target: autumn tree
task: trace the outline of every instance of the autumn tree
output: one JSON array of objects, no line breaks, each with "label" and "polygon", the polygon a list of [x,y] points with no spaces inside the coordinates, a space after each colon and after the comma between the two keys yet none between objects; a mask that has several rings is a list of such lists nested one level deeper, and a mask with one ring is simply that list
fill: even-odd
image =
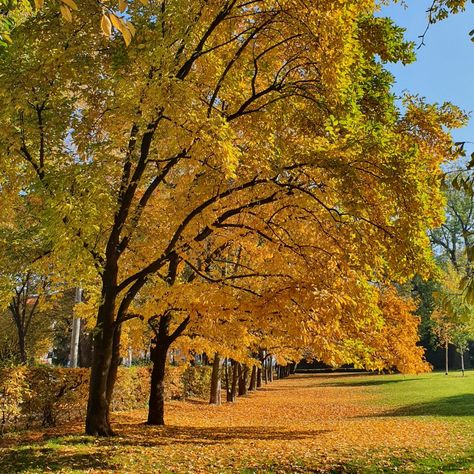
[{"label": "autumn tree", "polygon": [[[220,267],[206,268],[223,254],[221,248],[237,242],[243,251],[233,253],[231,263],[250,262],[250,269],[241,264],[232,276],[246,292],[269,278],[277,282],[268,286],[291,301],[291,292],[305,293],[292,279],[300,282],[309,262],[336,274],[342,300],[351,301],[350,291],[372,293],[365,282],[381,278],[404,279],[426,266],[429,254],[426,230],[441,218],[440,164],[451,148],[451,138],[443,127],[460,126],[464,117],[448,103],[438,108],[407,97],[405,116],[397,110],[390,92],[391,77],[379,61],[412,61],[411,46],[403,42],[402,31],[386,19],[373,17],[373,2],[323,2],[311,6],[299,0],[238,2],[234,0],[187,2],[174,0],[157,4],[130,3],[125,17],[118,10],[114,25],[123,34],[107,38],[96,28],[103,12],[98,4],[86,1],[65,25],[51,3],[12,31],[13,42],[1,55],[2,104],[1,167],[11,188],[36,198],[40,223],[64,277],[98,288],[92,367],[86,430],[91,435],[110,435],[109,408],[118,364],[122,324],[135,316],[147,291],[154,286],[159,304],[146,317],[164,326],[169,313],[199,319],[201,312],[183,313],[185,292],[179,300],[180,286],[189,286],[189,294],[223,281]],[[328,345],[321,334],[321,353],[330,358],[337,347],[335,338]],[[136,36],[127,49],[122,39],[135,28]],[[327,271],[315,287],[322,293]],[[349,317],[347,327],[361,327]],[[342,275],[353,275],[346,287]],[[317,317],[312,325],[317,334],[319,323]]]},{"label": "autumn tree", "polygon": [[449,368],[449,363],[448,354],[449,344],[453,344],[457,349],[461,357],[461,368],[464,376],[464,354],[468,348],[468,342],[474,338],[474,309],[466,300],[461,289],[462,285],[459,281],[464,278],[452,264],[445,271],[441,280],[441,286],[435,296],[437,304],[437,308],[433,313],[434,331],[438,338],[439,344],[445,351],[445,373],[448,374]]}]

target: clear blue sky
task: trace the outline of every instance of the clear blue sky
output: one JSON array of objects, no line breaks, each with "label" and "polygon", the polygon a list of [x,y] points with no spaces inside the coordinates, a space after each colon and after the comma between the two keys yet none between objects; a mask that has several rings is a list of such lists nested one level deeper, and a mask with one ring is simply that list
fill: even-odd
[{"label": "clear blue sky", "polygon": [[[417,62],[406,66],[400,65],[388,65],[395,77],[396,83],[393,90],[400,95],[404,90],[421,95],[431,102],[440,102],[449,101],[460,107],[467,112],[471,112],[471,119],[469,125],[463,129],[454,131],[453,135],[456,141],[474,141],[474,43],[470,41],[469,33],[474,27],[474,8],[470,4],[465,12],[451,17],[438,23],[431,25],[425,39],[425,45],[417,51]],[[418,36],[423,33],[427,24],[427,17],[426,10],[431,4],[433,0],[407,0],[408,9],[398,4],[382,8],[381,15],[393,18],[396,24],[406,29],[406,39],[419,44],[420,40]],[[467,148],[470,152],[474,151],[474,144],[470,144]]]}]

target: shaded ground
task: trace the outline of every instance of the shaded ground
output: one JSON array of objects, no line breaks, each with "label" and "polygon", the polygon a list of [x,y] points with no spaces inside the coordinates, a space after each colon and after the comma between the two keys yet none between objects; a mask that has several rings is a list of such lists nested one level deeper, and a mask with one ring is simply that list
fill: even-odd
[{"label": "shaded ground", "polygon": [[296,376],[274,383],[234,404],[212,407],[202,402],[171,402],[167,407],[167,427],[157,428],[142,425],[146,413],[140,411],[116,415],[114,420],[118,436],[111,439],[97,439],[81,436],[81,426],[72,426],[49,431],[11,434],[0,440],[0,473],[86,472],[101,473],[121,472],[125,473],[304,472],[474,472],[474,452],[468,450],[474,443],[474,424],[469,416],[474,414],[473,395],[458,392],[474,388],[474,372],[458,386],[438,375],[414,377],[393,376],[313,375]]}]

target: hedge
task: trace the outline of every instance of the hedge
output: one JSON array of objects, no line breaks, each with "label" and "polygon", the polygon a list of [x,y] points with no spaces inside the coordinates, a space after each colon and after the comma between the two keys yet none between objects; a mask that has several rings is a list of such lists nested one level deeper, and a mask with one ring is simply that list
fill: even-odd
[{"label": "hedge", "polygon": [[[53,426],[72,421],[79,421],[85,418],[88,393],[89,369],[79,369],[59,368],[47,366],[35,367],[19,366],[0,370],[0,434],[7,430],[28,428],[34,426]],[[111,411],[120,411],[146,407],[148,400],[150,372],[150,367],[126,368],[120,367],[111,406]],[[165,383],[165,395],[167,399],[183,399],[191,397],[206,398],[209,392],[210,367],[183,367],[169,366]]]}]

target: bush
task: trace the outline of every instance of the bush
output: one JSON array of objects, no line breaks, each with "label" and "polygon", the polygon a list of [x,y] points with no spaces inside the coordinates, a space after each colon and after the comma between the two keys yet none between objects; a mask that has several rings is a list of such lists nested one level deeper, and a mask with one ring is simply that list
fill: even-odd
[{"label": "bush", "polygon": [[16,425],[22,413],[22,405],[25,399],[29,394],[29,389],[26,377],[26,369],[22,367],[6,369],[0,369],[0,406],[1,424],[0,433],[3,433],[7,427]]},{"label": "bush", "polygon": [[[66,422],[83,420],[86,414],[89,379],[89,369],[54,368],[49,366],[33,367],[18,366],[0,370],[0,432],[3,433],[5,429],[26,428],[33,426],[53,426]],[[111,408],[112,412],[146,407],[148,400],[151,367],[135,367],[129,368],[119,367]],[[211,371],[209,367],[199,367],[169,366],[165,381],[165,399],[184,399],[188,397],[207,397],[209,393],[210,375]]]},{"label": "bush", "polygon": [[210,387],[212,368],[208,366],[199,366],[201,367],[188,366],[182,375],[183,385],[183,397],[186,398],[192,397],[203,398],[208,398],[210,394]]}]

